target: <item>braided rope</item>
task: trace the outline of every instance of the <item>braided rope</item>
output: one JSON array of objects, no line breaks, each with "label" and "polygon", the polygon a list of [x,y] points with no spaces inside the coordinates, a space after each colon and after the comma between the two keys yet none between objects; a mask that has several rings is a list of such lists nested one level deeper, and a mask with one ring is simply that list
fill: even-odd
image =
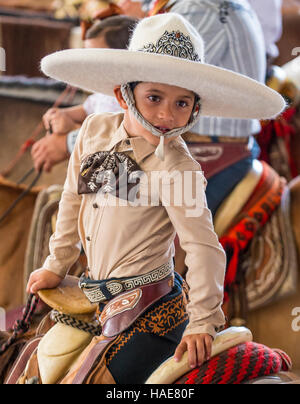
[{"label": "braided rope", "polygon": [[261,344],[250,342],[241,344],[223,352],[202,365],[202,366],[188,373],[179,379],[175,384],[241,384],[242,382],[277,373],[282,370],[285,371],[289,370],[288,364],[290,361],[286,354],[280,353]]},{"label": "braided rope", "polygon": [[195,107],[198,106],[199,108],[196,113],[195,109],[193,112],[191,121],[184,127],[176,128],[168,132],[167,134],[163,134],[160,130],[156,129],[151,123],[147,121],[137,109],[135,99],[132,91],[128,83],[121,86],[121,92],[124,99],[127,105],[137,121],[147,130],[154,135],[158,137],[162,137],[168,139],[168,138],[181,135],[189,131],[197,122],[200,118],[201,104],[201,100],[197,101]]},{"label": "braided rope", "polygon": [[99,324],[88,323],[70,316],[59,312],[54,310],[51,313],[51,320],[57,323],[60,323],[80,330],[89,333],[94,336],[100,336],[101,334],[101,328]]},{"label": "braided rope", "polygon": [[10,338],[1,346],[0,351],[0,356],[6,352],[13,344],[17,339],[28,331],[30,327],[33,315],[34,315],[37,305],[39,301],[39,298],[33,294],[30,294],[23,312],[23,316],[21,320],[16,321],[13,327],[13,332]]},{"label": "braided rope", "polygon": [[160,142],[155,151],[155,155],[161,160],[164,161],[164,139],[166,139],[179,136],[189,131],[197,122],[200,118],[201,104],[200,98],[195,104],[190,121],[186,126],[173,129],[165,134],[156,128],[148,121],[143,117],[141,113],[137,110],[134,95],[129,83],[121,85],[121,92],[124,99],[129,109],[137,121],[147,130],[154,135],[160,138]]}]

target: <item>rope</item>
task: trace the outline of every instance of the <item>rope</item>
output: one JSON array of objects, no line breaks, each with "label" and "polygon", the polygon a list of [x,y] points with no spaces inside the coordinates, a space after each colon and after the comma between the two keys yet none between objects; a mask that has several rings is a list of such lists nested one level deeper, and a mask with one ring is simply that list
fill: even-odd
[{"label": "rope", "polygon": [[[40,122],[37,126],[33,132],[32,136],[27,139],[21,146],[19,150],[16,155],[5,169],[0,172],[0,175],[5,178],[8,177],[21,158],[26,152],[35,142],[37,138],[44,128],[43,122]],[[51,108],[58,108],[65,99],[65,102],[70,104],[74,97],[76,93],[77,89],[68,85],[65,89],[60,95],[55,102]]]},{"label": "rope", "polygon": [[188,373],[179,379],[175,384],[240,384],[246,381],[269,375],[275,374],[282,370],[285,371],[290,370],[291,362],[288,356],[282,352],[278,352],[263,345],[251,342],[247,342],[236,346],[220,354],[208,361],[198,368]]},{"label": "rope", "polygon": [[94,336],[100,336],[101,334],[101,329],[100,325],[91,323],[88,323],[70,316],[59,312],[54,310],[51,313],[51,320],[57,323],[60,323],[80,330],[89,333]]},{"label": "rope", "polygon": [[[9,207],[0,217],[0,225],[5,219],[11,212],[16,206],[31,190],[36,184],[38,181],[42,173],[42,169],[35,177],[31,183],[29,185],[18,197]],[[34,169],[30,169],[19,182],[18,185],[24,178],[26,179],[33,171],[34,173]]]},{"label": "rope", "polygon": [[6,352],[16,341],[19,337],[25,334],[29,329],[31,324],[32,318],[35,312],[39,299],[38,297],[33,294],[30,294],[23,312],[23,316],[21,320],[16,321],[13,327],[13,332],[10,338],[1,346],[0,351],[0,356]]},{"label": "rope", "polygon": [[191,119],[187,125],[183,127],[177,128],[170,130],[167,134],[163,134],[160,130],[156,129],[151,123],[147,121],[137,109],[135,100],[134,95],[131,89],[130,84],[123,84],[121,88],[122,95],[128,107],[134,116],[137,121],[147,130],[154,135],[158,137],[162,137],[167,139],[173,137],[181,135],[189,131],[197,122],[200,118],[201,104],[200,98],[196,103],[193,110]]}]

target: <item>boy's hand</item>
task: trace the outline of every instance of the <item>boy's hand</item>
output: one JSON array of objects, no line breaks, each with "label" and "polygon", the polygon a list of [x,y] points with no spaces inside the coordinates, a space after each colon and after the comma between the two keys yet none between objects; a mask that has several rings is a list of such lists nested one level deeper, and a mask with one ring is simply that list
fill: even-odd
[{"label": "boy's hand", "polygon": [[192,368],[198,367],[202,365],[205,361],[209,360],[211,356],[212,344],[213,338],[208,334],[194,334],[183,337],[175,352],[174,360],[178,362],[180,361],[185,351],[188,351],[188,355],[189,365]]},{"label": "boy's hand", "polygon": [[36,294],[39,290],[44,289],[51,289],[56,287],[60,284],[63,279],[63,278],[59,276],[54,273],[42,268],[35,271],[31,273],[27,286],[27,294],[31,293]]}]

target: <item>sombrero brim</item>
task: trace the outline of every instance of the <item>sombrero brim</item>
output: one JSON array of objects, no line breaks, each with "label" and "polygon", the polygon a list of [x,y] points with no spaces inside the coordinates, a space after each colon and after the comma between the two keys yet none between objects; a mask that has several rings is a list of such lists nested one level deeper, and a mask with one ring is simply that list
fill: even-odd
[{"label": "sombrero brim", "polygon": [[172,85],[188,89],[197,93],[201,97],[202,103],[201,115],[230,118],[251,119],[270,119],[281,113],[285,107],[285,102],[279,93],[256,81],[237,73],[211,65],[164,55],[134,51],[109,49],[72,49],[58,52],[45,57],[41,63],[41,69],[47,76],[91,92],[96,92],[113,95],[114,86],[136,81],[155,82]]}]

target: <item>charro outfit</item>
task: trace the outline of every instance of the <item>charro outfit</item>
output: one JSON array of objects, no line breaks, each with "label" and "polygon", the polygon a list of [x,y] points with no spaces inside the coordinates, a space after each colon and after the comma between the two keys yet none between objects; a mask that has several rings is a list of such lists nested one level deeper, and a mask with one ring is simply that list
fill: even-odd
[{"label": "charro outfit", "polygon": [[[151,145],[142,137],[130,137],[123,126],[123,114],[90,115],[84,123],[71,156],[66,180],[59,209],[56,231],[50,241],[50,253],[43,267],[63,277],[79,256],[78,242],[81,241],[87,255],[90,278],[98,281],[132,277],[147,278],[155,270],[172,266],[176,232],[186,255],[186,279],[189,289],[189,301],[186,306],[188,325],[181,289],[181,279],[176,275],[174,288],[122,333],[117,346],[107,353],[107,366],[118,383],[145,381],[155,366],[173,353],[183,334],[209,333],[212,337],[225,322],[222,310],[225,254],[214,231],[210,211],[207,207],[205,195],[206,181],[199,165],[190,154],[181,136],[198,120],[200,113],[205,116],[242,117],[246,119],[269,117],[280,112],[285,105],[281,96],[265,86],[246,77],[204,63],[204,49],[202,39],[191,25],[179,15],[171,13],[142,20],[135,29],[128,50],[95,49],[67,50],[45,57],[42,62],[42,70],[49,76],[89,90],[111,95],[117,82],[121,85],[122,94],[133,117],[152,134],[160,138],[158,147]],[[158,82],[188,89],[197,95],[191,119],[184,128],[175,128],[165,133],[144,119],[136,107],[131,85],[135,81]],[[138,182],[136,197],[131,199],[134,187],[123,192],[122,169],[124,162],[128,176],[126,185]],[[153,193],[152,180],[162,175],[160,184]],[[172,138],[168,145],[163,143],[164,138]],[[109,300],[109,292],[104,288],[103,292]],[[115,189],[116,183],[120,185],[119,191]],[[79,67],[70,70],[70,65]]]},{"label": "charro outfit", "polygon": [[[184,171],[195,171],[202,182],[201,193],[205,192],[205,181],[199,165],[191,156],[181,138],[174,139],[166,148],[164,162],[160,162],[154,154],[155,148],[142,137],[128,137],[123,125],[123,114],[106,114],[102,115],[92,115],[85,121],[71,157],[68,172],[60,205],[56,231],[50,242],[50,254],[43,267],[63,277],[78,257],[80,252],[77,246],[80,238],[86,253],[91,278],[100,280],[114,278],[130,277],[148,273],[171,260],[174,255],[174,245],[175,229],[179,236],[183,247],[187,252],[187,264],[189,268],[187,275],[187,281],[191,288],[189,294],[190,302],[187,307],[190,321],[184,333],[208,333],[215,337],[216,330],[224,324],[224,317],[221,309],[224,277],[225,256],[213,228],[210,211],[205,206],[201,217],[186,217],[187,206],[144,206],[113,206],[115,201],[122,200],[109,193],[78,194],[78,179],[80,175],[80,167],[85,158],[99,151],[112,151],[124,153],[136,161],[142,171],[150,175],[152,171],[177,171],[183,174]],[[179,344],[184,327],[181,326],[176,342]],[[168,357],[170,348],[174,350],[177,344],[173,342],[167,351]],[[185,327],[187,318],[183,320]]]}]

